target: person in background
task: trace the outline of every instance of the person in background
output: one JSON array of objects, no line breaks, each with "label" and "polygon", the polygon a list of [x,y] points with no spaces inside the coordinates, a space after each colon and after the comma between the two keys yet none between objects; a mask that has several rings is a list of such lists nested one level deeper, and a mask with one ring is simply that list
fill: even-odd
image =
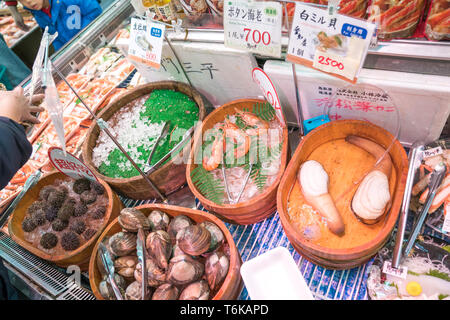
[{"label": "person in background", "polygon": [[22,16],[19,12],[17,8],[17,2],[15,1],[4,1],[6,5],[7,5],[12,17],[13,17],[15,23],[18,28],[24,31],[29,31],[30,28],[24,23],[24,20]]},{"label": "person in background", "polygon": [[[25,8],[31,12],[39,26],[43,29],[48,28],[50,34],[58,33],[58,37],[54,40],[53,45],[55,50],[59,50],[63,45],[73,38],[76,34],[87,26],[91,22],[103,12],[97,0],[18,0]],[[15,1],[8,1],[9,6],[16,5]]]},{"label": "person in background", "polygon": [[[11,91],[0,91],[0,190],[4,188],[15,174],[28,160],[32,152],[32,146],[28,140],[23,126],[18,123],[24,122],[39,123],[38,119],[31,114],[34,112],[40,112],[44,110],[42,107],[30,106],[29,101],[23,94],[23,90],[20,86]],[[0,257],[0,300],[6,300],[17,299],[17,293],[14,288],[10,283],[7,271]],[[43,95],[35,95],[32,100],[33,105],[43,99]]]}]

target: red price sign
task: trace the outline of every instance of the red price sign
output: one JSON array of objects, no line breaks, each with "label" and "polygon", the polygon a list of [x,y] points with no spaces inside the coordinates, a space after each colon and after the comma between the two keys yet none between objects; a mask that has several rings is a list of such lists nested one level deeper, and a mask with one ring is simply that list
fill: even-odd
[{"label": "red price sign", "polygon": [[278,118],[282,124],[285,124],[285,120],[283,115],[279,98],[276,90],[271,80],[267,74],[263,70],[259,68],[253,68],[252,75],[253,79],[258,85],[262,91],[266,99],[275,109]]},{"label": "red price sign", "polygon": [[67,152],[66,151],[66,155],[61,148],[51,147],[48,151],[49,158],[55,168],[62,173],[66,175],[75,179],[84,178],[89,179],[93,181],[98,181],[97,177],[93,173],[83,162],[73,155]]},{"label": "red price sign", "polygon": [[271,43],[271,37],[269,32],[268,31],[264,31],[262,32],[256,29],[244,28],[245,40],[245,41],[250,42],[252,41],[253,43],[258,44],[262,43],[263,44],[267,46]]},{"label": "red price sign", "polygon": [[335,60],[330,58],[330,57],[319,56],[318,59],[318,63],[329,66],[334,67],[335,67],[340,70],[344,70],[344,64]]}]

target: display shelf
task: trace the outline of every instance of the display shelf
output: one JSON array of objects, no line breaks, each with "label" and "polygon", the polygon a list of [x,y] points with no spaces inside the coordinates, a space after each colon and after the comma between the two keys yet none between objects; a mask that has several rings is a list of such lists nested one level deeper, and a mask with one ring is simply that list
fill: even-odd
[{"label": "display shelf", "polygon": [[[357,268],[346,270],[329,270],[309,262],[293,249],[284,233],[277,211],[272,216],[259,223],[245,226],[226,224],[232,235],[243,261],[244,262],[279,246],[287,247],[316,299],[369,299],[365,283],[370,269],[371,261]],[[379,42],[376,48],[370,49],[365,67],[371,69],[411,72],[440,75],[450,75],[450,42],[433,42],[421,40],[409,39],[405,40],[394,40],[387,42]],[[130,2],[117,0],[106,9],[100,16],[55,54],[51,58],[54,63],[65,75],[79,70],[96,50],[113,39],[118,30],[126,25],[134,11]],[[92,294],[84,288],[72,286],[68,287],[64,284],[67,277],[61,270],[43,260],[37,260],[29,253],[14,244],[7,235],[0,234],[0,245],[11,251],[2,257],[11,265],[10,271],[28,279],[30,284],[36,285],[42,289],[48,286],[41,270],[45,270],[60,277],[56,289],[47,289],[45,296],[54,299],[92,299]],[[168,36],[173,42],[202,43],[207,44],[211,43],[224,44],[224,30],[216,29],[201,29],[187,28],[184,33],[169,32]],[[168,197],[171,204],[192,208],[202,209],[201,205],[186,186]],[[290,138],[291,150],[295,150],[299,140],[298,131],[290,129]],[[154,201],[139,201],[123,198],[121,199],[126,207],[133,207]],[[283,51],[287,50],[288,40],[287,33],[282,38]],[[238,299],[249,300],[245,286]],[[22,83],[26,91],[29,87],[30,77]],[[262,63],[268,57],[257,57]],[[56,82],[61,80],[55,77]],[[85,281],[87,275],[83,275]]]}]

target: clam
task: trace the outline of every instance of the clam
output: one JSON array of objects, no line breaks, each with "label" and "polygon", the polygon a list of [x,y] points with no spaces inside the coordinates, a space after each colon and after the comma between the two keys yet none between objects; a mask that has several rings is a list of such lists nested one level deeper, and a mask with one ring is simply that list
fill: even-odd
[{"label": "clam", "polygon": [[194,224],[192,220],[188,217],[184,215],[180,215],[173,218],[168,227],[167,231],[173,241],[177,238],[177,235],[179,231],[189,226]]},{"label": "clam", "polygon": [[156,261],[159,267],[164,268],[162,269],[167,269],[168,265],[168,261],[170,257],[172,252],[172,248],[169,235],[168,233],[162,230],[158,230],[151,233],[147,236],[146,241],[146,247],[149,253]]},{"label": "clam", "polygon": [[129,279],[134,277],[134,272],[136,265],[138,262],[138,258],[135,256],[125,256],[117,258],[114,262],[114,265],[116,272],[125,278]]},{"label": "clam", "polygon": [[204,280],[200,280],[189,285],[182,291],[180,295],[179,300],[208,300],[210,292],[210,290],[206,281]]},{"label": "clam", "polygon": [[211,222],[205,221],[199,225],[204,227],[210,232],[211,236],[211,240],[210,247],[208,251],[211,252],[218,248],[224,241],[225,237],[223,233],[219,227],[215,224]]},{"label": "clam", "polygon": [[131,232],[137,232],[139,228],[143,228],[145,230],[150,230],[150,223],[146,216],[140,211],[134,208],[126,208],[121,210],[120,214],[118,218],[118,222],[124,230]]},{"label": "clam", "polygon": [[[104,276],[102,281],[100,282],[99,287],[99,291],[103,298],[110,300],[115,299],[116,299],[113,289],[108,278],[108,276]],[[114,275],[114,279],[123,297],[126,287],[126,283],[125,279],[121,276],[119,274],[115,273]]]},{"label": "clam", "polygon": [[205,270],[206,278],[211,289],[214,290],[218,289],[224,279],[227,275],[229,267],[229,259],[224,253],[220,252],[213,252],[207,259],[205,265]]},{"label": "clam", "polygon": [[182,234],[177,237],[177,242],[181,250],[190,255],[197,256],[202,254],[208,251],[210,247],[211,243],[211,235],[209,231],[205,227],[198,225],[192,225],[182,230]]},{"label": "clam", "polygon": [[137,237],[135,234],[127,232],[120,232],[113,235],[109,240],[109,247],[111,251],[114,255],[119,257],[121,256],[125,256],[136,250],[136,245]]},{"label": "clam", "polygon": [[185,253],[181,250],[177,244],[175,244],[172,248],[172,258],[180,255],[185,255]]},{"label": "clam", "polygon": [[150,224],[153,231],[162,230],[167,230],[167,228],[170,222],[170,220],[169,216],[165,213],[161,211],[157,210],[153,210],[148,216],[148,220]]},{"label": "clam", "polygon": [[125,294],[125,299],[128,300],[142,300],[142,294],[141,287],[141,283],[137,281],[133,281],[126,289]]},{"label": "clam", "polygon": [[175,300],[178,298],[179,292],[178,288],[171,284],[167,283],[165,283],[157,288],[153,294],[152,299],[153,300]]},{"label": "clam", "polygon": [[[164,283],[166,280],[166,275],[163,269],[159,268],[156,262],[151,258],[150,258],[146,260],[147,276],[148,285],[151,287],[157,287]],[[142,276],[141,278],[142,272],[142,266],[139,262],[136,266],[134,273],[135,280],[139,282],[140,284],[142,281]]]},{"label": "clam", "polygon": [[167,281],[175,285],[185,285],[198,280],[201,278],[204,272],[204,265],[201,263],[186,255],[180,255],[175,257],[170,260],[169,268],[167,274]]}]

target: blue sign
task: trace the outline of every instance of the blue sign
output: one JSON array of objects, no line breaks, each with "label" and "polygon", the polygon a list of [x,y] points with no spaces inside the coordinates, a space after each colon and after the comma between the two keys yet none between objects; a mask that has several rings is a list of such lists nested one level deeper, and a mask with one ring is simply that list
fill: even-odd
[{"label": "blue sign", "polygon": [[158,28],[152,27],[150,32],[151,36],[159,38],[162,36],[162,30]]},{"label": "blue sign", "polygon": [[355,36],[364,39],[366,39],[368,31],[364,28],[346,23],[344,23],[342,27],[341,34],[348,37]]}]

